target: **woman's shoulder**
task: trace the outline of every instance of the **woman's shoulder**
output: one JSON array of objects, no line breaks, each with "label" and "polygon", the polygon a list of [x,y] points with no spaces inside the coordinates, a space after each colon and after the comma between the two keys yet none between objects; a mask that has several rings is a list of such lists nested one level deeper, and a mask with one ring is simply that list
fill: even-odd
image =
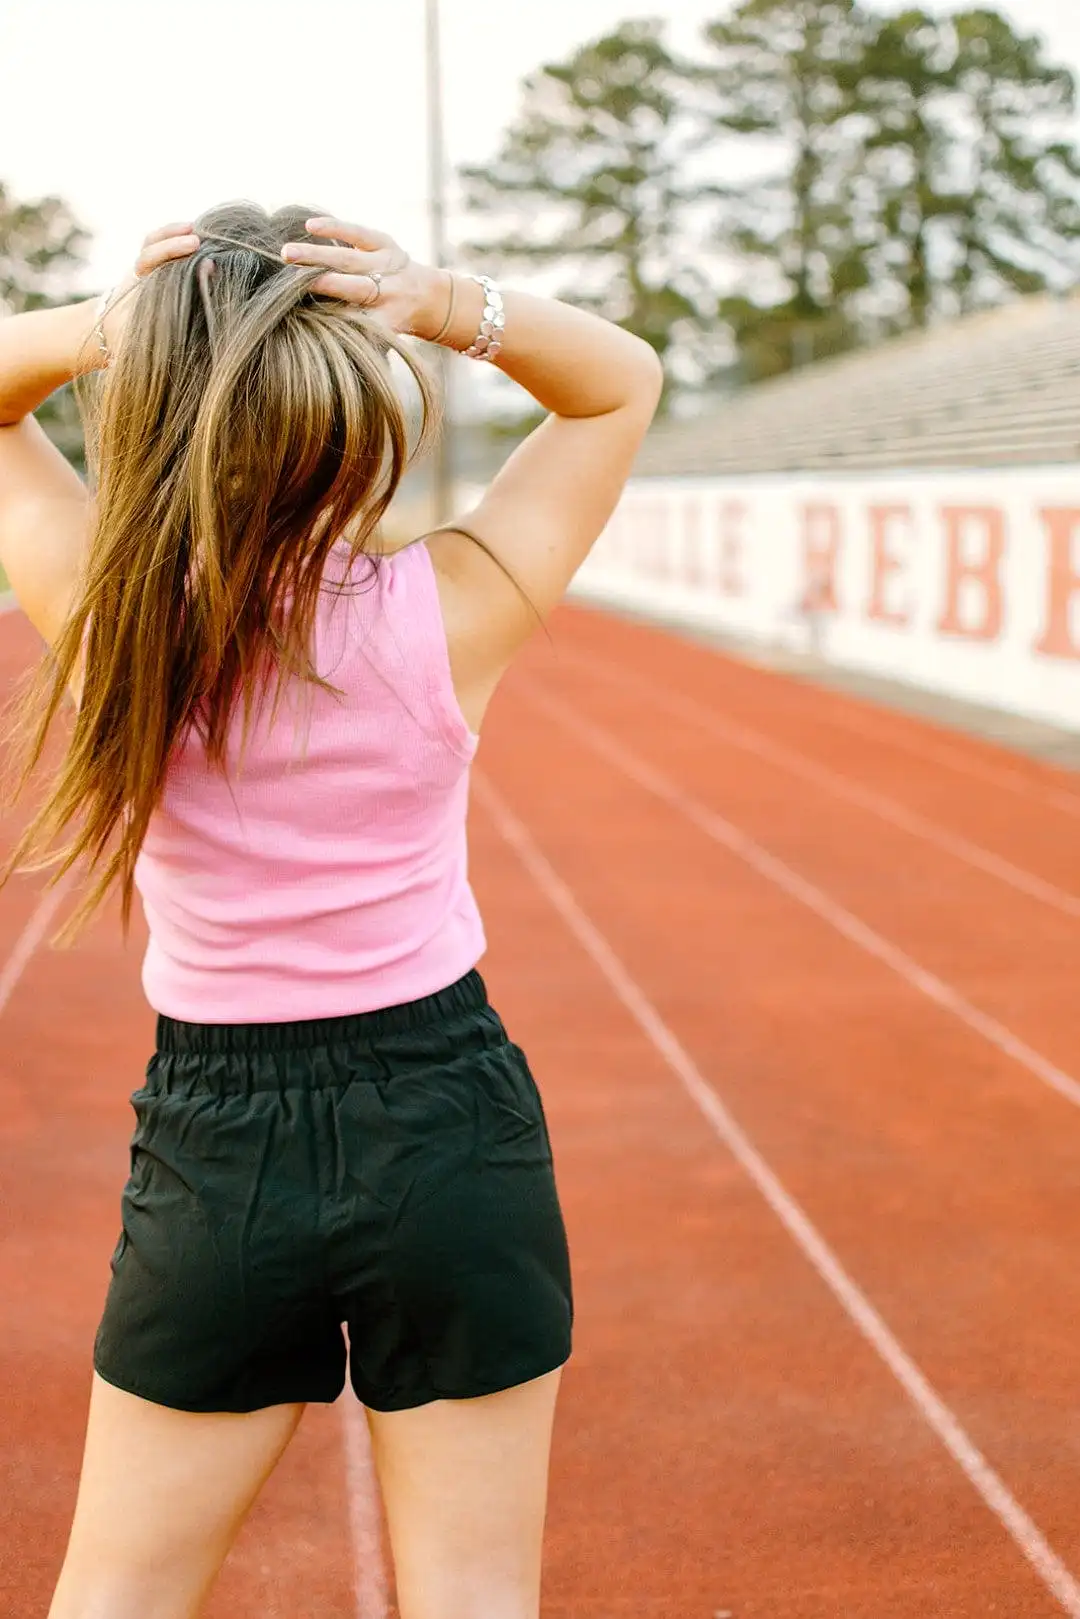
[{"label": "woman's shoulder", "polygon": [[382,577],[382,587],[393,595],[414,597],[437,603],[437,585],[434,561],[425,537],[418,537],[403,543],[387,547],[382,551],[372,553],[372,561],[376,570]]},{"label": "woman's shoulder", "polygon": [[352,603],[361,620],[367,622],[371,633],[378,635],[380,628],[398,641],[403,635],[411,642],[434,635],[441,638],[444,633],[439,587],[432,557],[423,538],[396,545],[366,546],[360,551],[347,545],[342,548],[341,595]]}]

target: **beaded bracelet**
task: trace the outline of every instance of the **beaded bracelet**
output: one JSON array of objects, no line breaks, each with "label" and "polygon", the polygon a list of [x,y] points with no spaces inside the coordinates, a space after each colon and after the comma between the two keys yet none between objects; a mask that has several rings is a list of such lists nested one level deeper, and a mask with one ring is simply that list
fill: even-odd
[{"label": "beaded bracelet", "polygon": [[470,279],[480,285],[485,295],[484,307],[479,331],[476,338],[470,347],[463,351],[465,357],[478,360],[493,361],[502,346],[505,313],[502,295],[498,287],[488,276],[471,274]]}]

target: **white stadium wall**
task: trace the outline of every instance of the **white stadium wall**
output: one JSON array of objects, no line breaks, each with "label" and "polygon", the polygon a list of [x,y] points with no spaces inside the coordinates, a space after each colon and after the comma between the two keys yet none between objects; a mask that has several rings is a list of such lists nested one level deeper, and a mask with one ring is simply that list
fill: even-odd
[{"label": "white stadium wall", "polygon": [[722,479],[654,479],[631,482],[612,521],[574,583],[576,597],[788,648],[808,648],[834,663],[1080,730],[1080,472],[1080,466],[1003,472]]}]

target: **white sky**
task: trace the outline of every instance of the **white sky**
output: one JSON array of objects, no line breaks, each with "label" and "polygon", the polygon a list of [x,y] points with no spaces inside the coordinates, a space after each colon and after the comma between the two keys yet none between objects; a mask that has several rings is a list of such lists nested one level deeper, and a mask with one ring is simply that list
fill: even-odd
[{"label": "white sky", "polygon": [[[0,0],[0,176],[21,197],[62,194],[96,238],[87,286],[105,285],[125,268],[146,229],[233,197],[246,196],[271,207],[296,200],[391,231],[414,253],[427,249],[422,0],[129,0]],[[522,75],[631,15],[668,17],[674,42],[688,45],[698,25],[728,9],[720,0],[442,0],[446,131],[450,162],[485,160],[514,111]],[[1055,57],[1080,72],[1080,0],[1008,0],[1003,9],[1048,38]]]}]

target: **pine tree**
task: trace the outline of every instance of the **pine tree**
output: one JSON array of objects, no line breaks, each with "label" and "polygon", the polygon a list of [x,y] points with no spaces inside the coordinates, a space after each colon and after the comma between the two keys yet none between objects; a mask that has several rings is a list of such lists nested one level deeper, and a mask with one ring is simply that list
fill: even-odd
[{"label": "pine tree", "polygon": [[713,144],[719,161],[738,145],[758,160],[751,178],[702,188],[718,201],[716,242],[738,267],[737,287],[720,305],[740,348],[744,374],[749,380],[851,346],[859,336],[847,308],[869,284],[865,250],[857,230],[858,206],[851,158],[857,114],[856,65],[872,34],[871,21],[855,0],[743,0],[729,16],[705,28],[706,58],[697,74],[702,139]]},{"label": "pine tree", "polygon": [[885,16],[856,0],[738,0],[730,14],[705,27],[699,60],[679,61],[656,22],[630,22],[527,79],[522,108],[491,165],[465,170],[466,196],[475,217],[493,221],[483,252],[506,268],[550,271],[554,291],[619,321],[654,343],[673,381],[715,381],[733,341],[741,380],[755,380],[896,332],[1046,288],[1070,288],[1080,274],[1080,162],[1070,136],[1077,94],[1072,74],[1049,59],[1044,44],[989,8],[939,15],[914,6]]},{"label": "pine tree", "polygon": [[870,253],[879,327],[897,329],[926,326],[934,310],[943,263],[941,256],[948,225],[968,206],[956,158],[959,130],[948,114],[954,61],[940,18],[912,9],[881,20],[858,65],[858,101],[866,116],[866,129],[860,145],[859,168],[865,178],[874,245]]},{"label": "pine tree", "polygon": [[890,288],[893,324],[923,326],[937,313],[956,314],[999,303],[1010,296],[1074,284],[1080,262],[1075,239],[1080,222],[1077,156],[1066,134],[1076,106],[1073,75],[1046,60],[1041,40],[1020,34],[998,13],[978,9],[943,18],[913,9],[882,21],[860,64],[858,94],[869,121],[859,164],[874,194],[877,219],[873,282],[879,293]]},{"label": "pine tree", "polygon": [[496,222],[474,250],[507,270],[553,270],[554,291],[572,302],[597,310],[647,340],[663,359],[670,381],[699,382],[710,370],[716,330],[716,300],[703,273],[687,263],[685,207],[693,196],[682,180],[683,133],[679,116],[686,85],[684,69],[667,47],[660,23],[630,22],[580,48],[565,62],[547,64],[525,82],[522,106],[492,163],[461,171],[471,218]]},{"label": "pine tree", "polygon": [[1070,70],[1047,59],[1045,44],[1038,36],[1017,33],[1004,17],[989,9],[960,12],[950,20],[955,33],[954,80],[962,116],[967,124],[969,198],[956,223],[957,260],[949,279],[962,310],[1000,302],[1005,295],[1073,287],[1080,271],[1080,161],[1069,133],[1077,106],[1076,80]]}]

